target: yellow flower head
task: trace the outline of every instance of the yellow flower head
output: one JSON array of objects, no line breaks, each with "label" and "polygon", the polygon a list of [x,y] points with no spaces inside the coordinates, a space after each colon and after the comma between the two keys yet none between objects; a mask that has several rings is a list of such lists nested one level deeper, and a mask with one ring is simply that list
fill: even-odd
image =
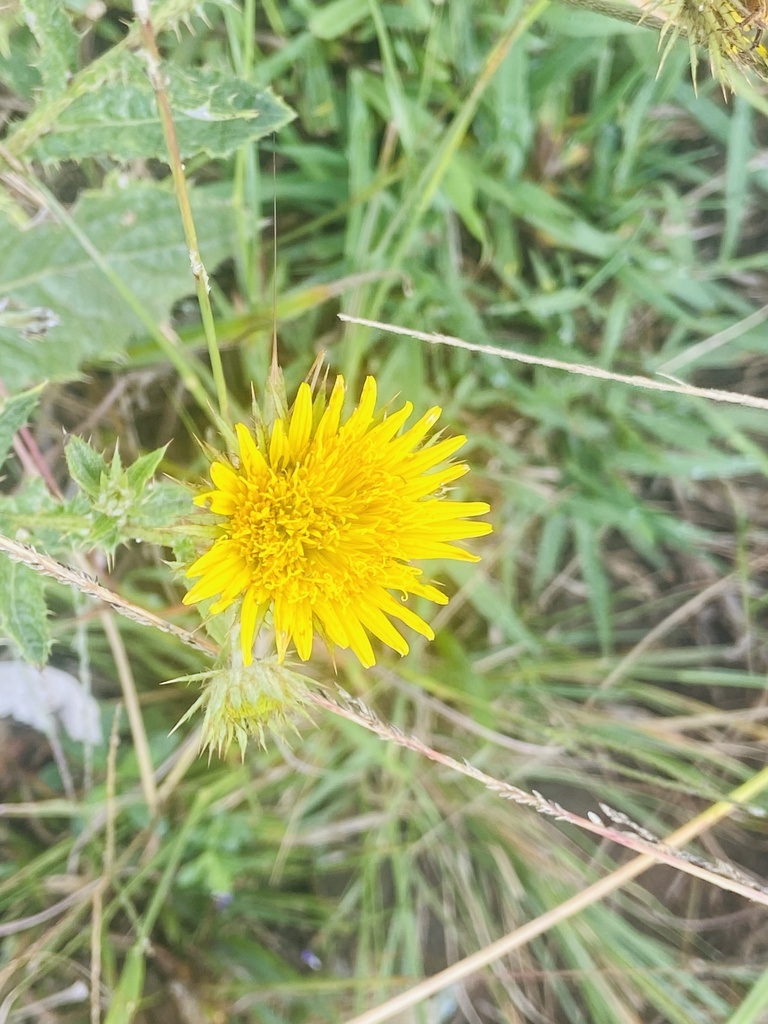
[{"label": "yellow flower head", "polygon": [[366,380],[357,409],[342,423],[345,380],[338,376],[326,407],[313,403],[310,385],[301,383],[292,412],[276,419],[261,448],[245,425],[236,425],[240,459],[213,462],[209,473],[214,487],[194,499],[223,518],[214,545],[191,565],[186,576],[199,578],[184,598],[187,605],[217,597],[210,610],[214,615],[241,599],[241,640],[244,665],[252,663],[254,638],[271,608],[278,656],[281,662],[291,641],[302,660],[309,659],[315,630],[329,643],[351,649],[366,668],[376,663],[369,633],[404,656],[409,646],[391,620],[396,619],[432,640],[431,627],[403,603],[410,593],[444,605],[448,598],[434,586],[421,580],[422,572],[411,564],[413,559],[446,558],[475,562],[477,558],[453,542],[490,533],[491,525],[467,519],[490,511],[487,503],[448,501],[440,496],[441,489],[467,472],[467,464],[447,461],[466,442],[464,436],[428,440],[441,411],[434,406],[408,430],[400,432],[413,410],[410,402],[389,416],[375,418],[377,391],[373,377]]}]

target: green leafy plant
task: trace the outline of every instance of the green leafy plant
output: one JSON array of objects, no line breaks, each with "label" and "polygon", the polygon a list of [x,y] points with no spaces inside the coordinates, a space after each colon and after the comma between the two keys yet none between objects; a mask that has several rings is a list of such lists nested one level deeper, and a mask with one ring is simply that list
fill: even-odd
[{"label": "green leafy plant", "polygon": [[[4,1013],[121,1024],[178,1016],[244,1021],[382,1021],[410,1011],[445,1020],[755,1022],[765,1010],[761,845],[767,784],[764,761],[766,400],[763,394],[765,239],[759,91],[730,71],[731,61],[761,70],[760,12],[739,4],[741,49],[716,63],[738,94],[727,103],[718,82],[700,74],[697,93],[671,18],[659,71],[659,19],[618,4],[402,4],[374,1],[123,4],[18,2],[1,11],[0,294],[0,631],[8,654],[0,729],[0,997]],[[316,644],[301,682],[281,668],[303,714],[261,688],[298,732],[275,737],[232,725],[254,682],[215,660],[234,646],[237,615],[206,616],[184,606],[184,572],[212,538],[191,504],[212,462],[238,456],[232,424],[251,422],[253,390],[282,416],[273,372],[273,331],[288,393],[295,394],[320,351],[357,396],[365,374],[421,412],[440,405],[451,435],[464,434],[473,483],[449,481],[458,500],[491,504],[494,529],[478,566],[438,560],[429,569],[451,600],[436,613],[417,603],[436,639],[415,639],[406,659],[377,646],[375,667]],[[199,758],[204,713],[222,717],[231,755]],[[98,707],[102,729],[58,730],[62,699],[85,717]]]}]

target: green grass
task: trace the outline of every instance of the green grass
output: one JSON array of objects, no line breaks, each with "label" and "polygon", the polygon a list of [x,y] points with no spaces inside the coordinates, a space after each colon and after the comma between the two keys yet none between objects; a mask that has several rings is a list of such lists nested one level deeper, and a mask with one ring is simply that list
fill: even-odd
[{"label": "green grass", "polygon": [[[765,304],[768,276],[764,101],[753,86],[726,102],[716,82],[691,83],[684,45],[670,53],[659,75],[656,33],[573,8],[534,4],[279,0],[195,6],[176,0],[152,9],[167,66],[235,77],[272,90],[299,115],[275,131],[228,145],[241,123],[212,126],[208,149],[185,154],[233,416],[244,416],[269,367],[274,289],[281,361],[291,395],[320,350],[357,392],[365,373],[375,373],[383,399],[399,393],[422,411],[437,402],[451,431],[466,433],[473,471],[458,487],[462,497],[490,501],[495,534],[475,544],[483,562],[430,567],[454,596],[431,620],[438,637],[367,671],[340,653],[337,676],[321,651],[308,672],[331,690],[335,680],[389,723],[443,752],[583,816],[605,803],[659,836],[669,833],[757,774],[764,762],[767,413],[566,374],[339,323],[338,312],[625,374],[667,373],[697,385],[765,395],[765,322],[743,321]],[[194,722],[168,733],[197,696],[197,686],[160,683],[206,670],[211,660],[167,634],[115,616],[139,700],[139,726],[120,715],[113,754],[59,737],[75,790],[67,794],[56,762],[33,760],[32,735],[5,722],[0,784],[0,1020],[50,999],[50,1020],[87,1021],[89,1002],[59,1003],[56,996],[80,980],[101,982],[92,1021],[340,1022],[354,1017],[562,904],[623,862],[620,847],[496,796],[476,782],[333,715],[317,713],[295,738],[223,760],[186,757]],[[64,497],[50,495],[30,464],[11,454],[3,471],[0,532],[94,576],[124,599],[190,630],[200,627],[167,560],[190,557],[194,539],[172,530],[207,465],[196,438],[218,447],[214,388],[182,235],[157,231],[164,199],[124,190],[167,176],[161,153],[115,157],[123,125],[93,154],[49,161],[34,139],[53,137],[73,93],[97,106],[132,18],[128,5],[110,2],[94,24],[75,2],[37,40],[12,11],[0,13],[0,82],[4,83],[0,279],[0,375],[13,395],[58,369],[43,391],[29,429]],[[414,1021],[758,1023],[766,1012],[764,909],[671,867],[658,867],[412,1010]],[[47,580],[51,661],[90,684],[108,737],[122,689],[114,647],[90,598]],[[697,853],[763,873],[766,797],[761,793],[697,840]],[[91,254],[77,273],[55,265],[56,238],[98,237],[98,257],[142,310],[143,321],[124,308]],[[118,444],[123,467],[166,444],[155,494],[117,474],[101,482]],[[60,315],[68,349],[17,327],[41,303]],[[35,627],[44,630],[37,579],[11,591]],[[0,611],[9,657],[21,640],[5,596]],[[62,459],[62,429],[89,439],[92,449]],[[0,412],[0,442],[27,413]],[[171,323],[179,343],[157,337]]]}]

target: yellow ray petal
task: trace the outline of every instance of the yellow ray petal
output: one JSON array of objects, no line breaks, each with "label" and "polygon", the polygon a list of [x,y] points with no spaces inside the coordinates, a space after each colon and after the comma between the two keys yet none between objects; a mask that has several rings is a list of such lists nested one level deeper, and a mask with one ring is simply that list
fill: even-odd
[{"label": "yellow ray petal", "polygon": [[434,639],[434,633],[431,627],[418,615],[383,589],[377,588],[375,592],[368,595],[369,602],[378,606],[385,613],[405,623],[405,624],[430,640]]},{"label": "yellow ray petal", "polygon": [[487,514],[490,510],[490,506],[484,502],[463,502],[438,499],[433,499],[417,504],[417,514],[423,512],[424,516],[431,523],[441,523],[451,519],[462,519]]},{"label": "yellow ray petal", "polygon": [[253,648],[257,623],[261,614],[262,618],[264,611],[259,605],[256,588],[250,588],[244,595],[241,611],[241,648],[244,665],[249,666],[253,660]]},{"label": "yellow ray petal", "polygon": [[344,614],[344,623],[352,650],[366,669],[375,665],[375,656],[365,629],[355,614],[351,609],[347,609]]},{"label": "yellow ray petal", "polygon": [[309,383],[302,382],[299,387],[292,412],[291,417],[288,436],[288,446],[291,458],[295,460],[299,458],[310,438],[313,418],[312,395]]},{"label": "yellow ray petal", "polygon": [[429,541],[421,538],[413,541],[403,540],[401,547],[401,557],[406,560],[444,559],[471,562],[480,561],[480,556],[471,553],[463,549],[446,542],[436,541]]},{"label": "yellow ray petal", "polygon": [[231,580],[221,592],[220,596],[216,603],[212,605],[210,610],[213,615],[225,609],[247,590],[251,582],[252,576],[252,572],[248,567],[234,574]]},{"label": "yellow ray petal", "polygon": [[433,585],[429,584],[418,583],[409,584],[408,591],[415,596],[421,596],[437,604],[444,605],[449,603],[449,596]]},{"label": "yellow ray petal", "polygon": [[275,643],[278,662],[282,663],[285,659],[291,638],[289,634],[281,631],[275,631]]},{"label": "yellow ray petal", "polygon": [[342,429],[342,431],[346,436],[361,437],[368,429],[374,414],[377,397],[377,388],[375,378],[367,377],[362,390],[358,406]]},{"label": "yellow ray petal", "polygon": [[220,493],[215,490],[208,490],[199,494],[193,498],[193,503],[198,506],[205,507],[214,494]]},{"label": "yellow ray petal", "polygon": [[315,441],[324,443],[338,431],[345,393],[345,385],[343,376],[338,376],[336,380],[327,406],[320,420],[315,435]]},{"label": "yellow ray petal", "polygon": [[427,537],[437,541],[453,541],[485,536],[492,532],[492,525],[486,521],[461,520],[433,524],[428,533]]},{"label": "yellow ray petal", "polygon": [[231,516],[238,506],[238,499],[233,495],[224,491],[213,491],[209,492],[210,502],[209,507],[210,511],[216,514],[227,516]]},{"label": "yellow ray petal", "polygon": [[236,428],[241,463],[246,475],[250,478],[261,476],[267,469],[266,460],[257,446],[251,433],[243,423],[237,423]]},{"label": "yellow ray petal", "polygon": [[273,608],[273,622],[279,662],[284,659],[291,639],[293,619],[290,605],[283,595],[279,594],[275,597]]},{"label": "yellow ray petal", "polygon": [[221,462],[213,462],[210,467],[210,473],[211,479],[218,490],[234,494],[240,493],[242,486],[242,481],[233,468]]},{"label": "yellow ray petal", "polygon": [[239,590],[228,596],[222,596],[211,605],[209,611],[210,615],[216,615],[224,611],[234,603],[240,595],[241,590]]},{"label": "yellow ray petal", "polygon": [[270,441],[269,458],[270,465],[273,470],[278,470],[282,468],[289,454],[284,425],[282,419],[277,419],[274,424]]},{"label": "yellow ray petal", "polygon": [[328,638],[331,642],[344,649],[349,648],[349,637],[337,610],[330,601],[317,602],[314,608],[314,612],[323,627]]},{"label": "yellow ray petal", "polygon": [[409,646],[407,642],[382,611],[374,605],[366,602],[358,605],[358,614],[361,622],[372,634],[403,656],[409,652]]},{"label": "yellow ray petal", "polygon": [[232,574],[229,566],[214,568],[201,577],[182,598],[184,604],[193,604],[220,594]]},{"label": "yellow ray petal", "polygon": [[313,619],[311,607],[307,604],[296,604],[293,609],[293,618],[292,635],[297,654],[304,662],[310,658],[312,651],[313,629]]},{"label": "yellow ray petal", "polygon": [[[228,582],[238,575],[248,572],[246,564],[242,556],[234,556],[218,561],[213,565],[208,568],[202,576],[200,581],[205,580],[209,581],[209,585],[216,583],[223,583],[225,587]],[[218,590],[225,589],[221,585]]]},{"label": "yellow ray petal", "polygon": [[470,468],[468,464],[461,462],[457,462],[439,471],[419,476],[403,485],[403,500],[415,500],[426,497],[458,479],[466,474]]},{"label": "yellow ray petal", "polygon": [[407,470],[408,477],[412,478],[425,472],[439,463],[449,458],[465,444],[467,438],[462,435],[457,435],[438,442],[404,459],[403,463]]},{"label": "yellow ray petal", "polygon": [[388,455],[393,458],[400,458],[413,450],[432,428],[438,420],[442,411],[440,407],[435,406],[430,409],[406,432],[388,447]]},{"label": "yellow ray petal", "polygon": [[219,538],[210,549],[193,562],[186,572],[187,579],[199,576],[208,571],[212,567],[226,563],[233,563],[241,558],[239,551],[228,538]]},{"label": "yellow ray petal", "polygon": [[368,434],[368,441],[380,444],[390,441],[411,415],[413,408],[412,403],[407,402],[401,409],[386,417],[382,422],[371,428]]}]

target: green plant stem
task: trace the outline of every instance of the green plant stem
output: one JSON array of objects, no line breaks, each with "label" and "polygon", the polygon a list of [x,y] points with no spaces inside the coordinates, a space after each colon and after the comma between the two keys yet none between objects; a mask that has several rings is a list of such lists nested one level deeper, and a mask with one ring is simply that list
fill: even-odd
[{"label": "green plant stem", "polygon": [[[248,211],[258,221],[261,204],[260,198],[259,170],[256,145],[248,143],[239,148],[235,156],[232,195],[233,208],[236,212],[236,222],[238,238],[241,286],[250,306],[256,304],[260,296],[258,269],[260,265],[260,231],[250,232]],[[243,0],[241,13],[227,7],[223,11],[236,71],[240,77],[251,80],[256,54],[254,29],[256,13],[256,0]]]},{"label": "green plant stem", "polygon": [[208,349],[220,414],[225,422],[229,422],[229,400],[210,299],[209,279],[200,252],[179,145],[154,30],[149,14],[149,0],[134,0],[134,12],[140,25],[140,32],[148,68],[148,75],[155,94],[161,123],[168,153],[170,166],[186,240]]}]

